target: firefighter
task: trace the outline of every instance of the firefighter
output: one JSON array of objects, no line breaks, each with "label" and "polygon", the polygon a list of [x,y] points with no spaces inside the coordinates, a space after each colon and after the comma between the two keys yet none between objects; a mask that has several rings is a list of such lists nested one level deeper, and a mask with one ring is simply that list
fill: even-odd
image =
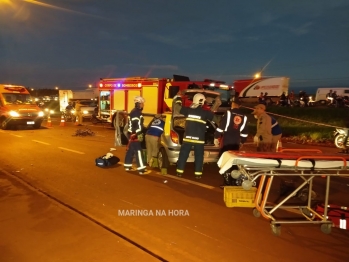
[{"label": "firefighter", "polygon": [[132,168],[132,162],[134,155],[136,155],[137,169],[140,175],[142,175],[147,171],[145,170],[146,166],[144,164],[142,154],[142,148],[141,143],[143,140],[143,123],[144,119],[142,113],[145,101],[143,97],[139,96],[134,97],[135,108],[129,113],[128,120],[128,132],[129,142],[127,151],[125,156],[124,167],[126,171],[130,171]]},{"label": "firefighter", "polygon": [[[192,105],[189,107],[181,107],[179,112],[186,117],[185,130],[183,141],[181,146],[178,160],[177,164],[176,175],[181,177],[184,171],[185,164],[188,158],[190,151],[194,148],[195,165],[195,169],[194,174],[196,179],[201,179],[202,175],[203,161],[204,148],[205,140],[206,124],[207,120],[212,121],[214,117],[213,111],[205,110],[202,107],[205,101],[205,96],[199,93],[194,95]],[[180,96],[175,96],[175,104],[180,104],[181,98]]]},{"label": "firefighter", "polygon": [[[239,110],[240,104],[238,100],[233,100],[231,105],[231,109],[226,112],[223,116],[220,122],[219,126],[216,130],[214,137],[215,137],[214,142],[215,146],[220,146],[220,150],[219,157],[225,152],[231,150],[238,151],[241,147],[246,141],[248,135],[247,122],[247,116]],[[230,175],[230,171],[223,174],[224,179],[224,183],[221,187],[232,185],[232,179]]]}]

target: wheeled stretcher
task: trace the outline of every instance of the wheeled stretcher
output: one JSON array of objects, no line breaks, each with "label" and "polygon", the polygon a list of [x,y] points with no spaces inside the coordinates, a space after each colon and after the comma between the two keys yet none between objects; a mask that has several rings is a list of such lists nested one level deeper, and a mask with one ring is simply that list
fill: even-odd
[{"label": "wheeled stretcher", "polygon": [[[264,152],[236,152],[230,151],[223,153],[218,162],[220,168],[219,173],[223,174],[232,169],[231,175],[234,179],[243,178],[242,187],[246,190],[250,190],[256,183],[259,179],[255,200],[255,207],[252,214],[256,217],[262,216],[269,220],[273,234],[280,235],[281,231],[281,224],[294,224],[299,223],[320,224],[322,233],[330,234],[332,226],[332,221],[328,219],[328,205],[330,184],[331,176],[349,176],[340,172],[347,169],[347,163],[349,156],[338,155],[334,154],[324,154],[318,150],[307,150],[307,152],[300,150],[291,151],[291,152],[268,153]],[[271,203],[267,200],[270,196],[271,188],[275,177],[300,176],[301,184],[276,203]],[[318,177],[326,178],[325,189],[324,209],[322,215],[314,210],[311,205],[311,197],[314,179]],[[307,204],[285,205],[289,200],[306,187],[308,187],[308,193]],[[277,218],[274,212],[280,209],[290,209],[297,210],[300,216],[296,218],[288,219]]]}]

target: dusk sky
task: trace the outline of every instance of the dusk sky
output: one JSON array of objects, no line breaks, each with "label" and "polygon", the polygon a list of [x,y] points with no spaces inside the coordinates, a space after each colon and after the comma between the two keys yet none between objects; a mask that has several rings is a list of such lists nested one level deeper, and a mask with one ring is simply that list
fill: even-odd
[{"label": "dusk sky", "polygon": [[45,88],[76,89],[87,88],[89,84],[96,85],[100,78],[115,78],[135,76],[171,78],[173,74],[188,75],[192,80],[202,80],[206,78],[226,81],[231,84],[234,80],[251,78],[256,73],[262,70],[262,76],[285,76],[290,78],[290,87],[294,88],[334,86],[349,86],[349,0],[294,0],[290,1],[260,0],[241,1],[231,0],[123,0],[0,0],[0,83],[16,84],[34,88]]}]

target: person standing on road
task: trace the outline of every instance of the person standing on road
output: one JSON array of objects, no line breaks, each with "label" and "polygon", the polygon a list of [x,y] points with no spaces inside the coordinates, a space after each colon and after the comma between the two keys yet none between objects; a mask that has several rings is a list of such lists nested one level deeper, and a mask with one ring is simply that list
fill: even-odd
[{"label": "person standing on road", "polygon": [[223,116],[220,122],[219,126],[216,130],[215,135],[214,133],[215,141],[214,139],[215,146],[220,146],[220,156],[225,152],[229,150],[239,150],[241,146],[245,143],[248,135],[247,124],[247,116],[239,110],[240,105],[238,101],[232,101],[231,109],[226,112]]},{"label": "person standing on road", "polygon": [[154,118],[149,127],[145,136],[146,147],[147,151],[147,162],[151,167],[155,159],[157,162],[157,157],[159,149],[159,141],[164,129],[165,122],[163,120],[161,114],[157,114]]},{"label": "person standing on road", "polygon": [[[189,107],[181,107],[179,112],[186,117],[185,130],[183,141],[180,150],[179,157],[177,163],[176,175],[180,178],[183,174],[185,165],[188,158],[191,150],[194,149],[195,165],[195,172],[194,174],[196,179],[201,179],[202,175],[204,148],[205,140],[206,124],[207,120],[212,121],[214,117],[214,113],[208,110],[204,110],[202,107],[205,101],[205,95],[198,93],[194,95],[192,105]],[[174,103],[180,105],[181,97],[176,95]]]},{"label": "person standing on road", "polygon": [[[214,137],[215,137],[214,142],[215,146],[220,146],[219,158],[225,152],[230,150],[237,151],[242,147],[246,140],[248,135],[247,124],[247,116],[239,110],[240,105],[238,100],[234,100],[231,105],[231,109],[226,112],[223,116],[220,122],[219,126],[216,130]],[[224,180],[224,184],[220,187],[228,186],[232,185],[232,179],[229,172],[223,174]]]},{"label": "person standing on road", "polygon": [[264,152],[271,152],[272,150],[271,145],[272,147],[272,132],[271,134],[272,126],[272,121],[270,116],[265,112],[266,108],[267,107],[263,104],[259,104],[254,107],[256,109],[251,113],[256,116],[257,120],[257,131],[255,136],[254,137],[254,141],[257,145],[257,151]]},{"label": "person standing on road", "polygon": [[272,135],[272,141],[271,150],[272,152],[276,152],[277,151],[278,143],[281,143],[282,131],[282,130],[278,122],[274,117],[270,116],[272,121],[271,131]]},{"label": "person standing on road", "polygon": [[77,119],[78,126],[82,126],[82,114],[81,110],[82,104],[81,105],[80,100],[77,100],[75,104],[76,117]]},{"label": "person standing on road", "polygon": [[127,151],[125,157],[124,163],[124,167],[126,171],[130,171],[132,168],[132,162],[134,155],[136,155],[137,169],[140,175],[144,175],[146,166],[144,165],[142,153],[142,148],[141,143],[143,140],[143,125],[144,119],[142,113],[145,101],[143,97],[137,95],[134,99],[135,107],[130,113],[128,117],[128,130],[129,142]]}]

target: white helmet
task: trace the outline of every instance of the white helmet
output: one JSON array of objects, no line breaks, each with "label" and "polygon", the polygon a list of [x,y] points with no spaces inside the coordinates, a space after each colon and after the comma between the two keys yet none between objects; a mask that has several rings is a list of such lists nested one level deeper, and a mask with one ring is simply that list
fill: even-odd
[{"label": "white helmet", "polygon": [[193,99],[193,103],[199,105],[203,105],[206,99],[204,95],[200,93],[198,93],[194,95]]},{"label": "white helmet", "polygon": [[145,99],[144,98],[140,96],[136,96],[134,99],[134,103],[145,103]]}]

